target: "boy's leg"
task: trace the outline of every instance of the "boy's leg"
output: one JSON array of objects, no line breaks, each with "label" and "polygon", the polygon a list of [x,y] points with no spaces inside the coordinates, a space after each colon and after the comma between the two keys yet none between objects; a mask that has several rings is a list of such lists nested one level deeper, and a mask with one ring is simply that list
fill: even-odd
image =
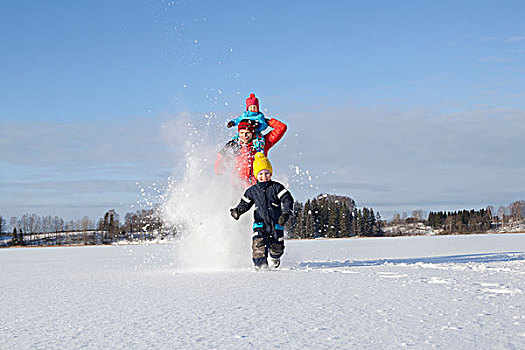
[{"label": "boy's leg", "polygon": [[284,252],[285,245],[284,244],[284,230],[276,229],[275,235],[272,235],[269,241],[270,267],[275,268],[279,267],[280,263],[280,259]]},{"label": "boy's leg", "polygon": [[261,223],[254,223],[254,230],[252,240],[252,259],[256,268],[260,268],[268,265],[267,257],[268,251],[268,236],[265,232],[265,226]]}]

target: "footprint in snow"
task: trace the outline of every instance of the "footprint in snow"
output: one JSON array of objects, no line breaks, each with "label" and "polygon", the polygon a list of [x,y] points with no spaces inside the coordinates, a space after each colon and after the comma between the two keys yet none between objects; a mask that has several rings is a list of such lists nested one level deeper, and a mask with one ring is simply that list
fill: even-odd
[{"label": "footprint in snow", "polygon": [[430,279],[424,278],[421,279],[421,282],[431,284],[444,284],[448,285],[452,284],[452,280],[448,279],[444,279],[436,277],[431,277]]},{"label": "footprint in snow", "polygon": [[392,272],[378,272],[378,276],[381,278],[390,278],[395,279],[407,277],[409,276],[406,274],[400,274]]},{"label": "footprint in snow", "polygon": [[517,289],[511,289],[507,287],[503,286],[500,288],[486,288],[482,290],[482,292],[492,294],[497,294],[495,295],[502,294],[511,295],[520,294],[524,291],[521,290],[516,288]]}]

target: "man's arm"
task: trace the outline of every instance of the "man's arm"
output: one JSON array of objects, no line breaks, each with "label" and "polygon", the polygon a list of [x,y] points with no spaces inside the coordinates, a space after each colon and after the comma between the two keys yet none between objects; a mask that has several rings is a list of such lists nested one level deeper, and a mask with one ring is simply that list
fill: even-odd
[{"label": "man's arm", "polygon": [[215,160],[215,165],[214,169],[216,175],[221,175],[223,174],[225,170],[225,166],[224,162],[234,153],[233,150],[234,144],[235,146],[235,141],[231,140],[222,148],[220,152],[218,152],[216,162]]},{"label": "man's arm", "polygon": [[273,118],[268,121],[268,125],[274,129],[265,135],[265,154],[267,154],[268,150],[276,144],[283,136],[286,133],[287,129],[287,125],[276,119]]}]

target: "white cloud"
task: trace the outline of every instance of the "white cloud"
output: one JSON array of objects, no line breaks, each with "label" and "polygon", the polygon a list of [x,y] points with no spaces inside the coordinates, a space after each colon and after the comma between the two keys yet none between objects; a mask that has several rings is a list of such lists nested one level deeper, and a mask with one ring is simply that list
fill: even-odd
[{"label": "white cloud", "polygon": [[[334,189],[352,197],[361,205],[372,203],[380,210],[401,210],[404,202],[413,209],[424,207],[428,210],[443,203],[467,206],[474,202],[482,205],[507,203],[525,194],[525,187],[520,176],[525,172],[525,155],[520,150],[522,146],[522,136],[525,131],[525,110],[503,109],[474,110],[444,114],[431,110],[417,108],[401,110],[385,106],[368,108],[350,106],[337,108],[306,111],[288,116],[287,121],[299,131],[300,137],[287,136],[287,158],[294,158],[295,162],[317,174],[334,171],[333,175],[320,177],[316,185],[322,192]],[[277,157],[281,159],[286,156],[280,153]]]},{"label": "white cloud", "polygon": [[80,122],[65,123],[47,122],[5,122],[0,125],[0,165],[3,170],[0,174],[0,207],[2,216],[18,216],[26,212],[36,212],[42,215],[52,212],[56,215],[73,218],[88,215],[95,217],[99,216],[101,211],[116,208],[123,210],[130,210],[130,205],[136,203],[139,192],[136,182],[145,185],[154,181],[160,182],[166,181],[176,165],[176,148],[167,143],[162,134],[162,123],[176,116],[153,118],[141,118],[100,123]]},{"label": "white cloud", "polygon": [[46,166],[66,163],[81,167],[88,166],[100,166],[107,163],[114,164],[119,164],[139,162],[156,162],[162,159],[160,152],[163,145],[160,133],[161,120],[157,119],[144,118],[131,120],[106,122],[74,122],[70,123],[44,122],[2,122],[0,138],[2,142],[2,147],[0,151],[0,160],[22,165],[39,166]]},{"label": "white cloud", "polygon": [[509,44],[514,43],[520,42],[525,40],[525,36],[510,36],[512,37],[508,37],[505,41],[505,43]]},{"label": "white cloud", "polygon": [[[270,152],[269,156],[279,177],[287,180],[296,198],[302,201],[324,191],[352,196],[360,205],[372,206],[384,214],[415,209],[436,210],[448,205],[461,207],[505,204],[525,197],[522,175],[525,171],[525,154],[521,152],[525,123],[525,110],[508,108],[465,110],[461,112],[441,113],[435,110],[418,107],[396,108],[385,105],[358,107],[354,105],[297,107],[293,112],[280,111],[281,119],[289,125],[288,133]],[[0,212],[2,216],[19,215],[31,208],[39,208],[47,215],[46,208],[58,212],[62,209],[65,215],[81,217],[86,214],[98,217],[101,211],[116,207],[126,211],[137,200],[138,189],[135,183],[167,182],[169,174],[182,175],[184,168],[180,167],[184,145],[193,142],[208,143],[219,150],[234,132],[224,127],[224,120],[193,115],[180,115],[172,118],[138,119],[122,123],[95,124],[19,123],[12,122],[1,125],[0,164],[4,170],[0,175],[2,193],[0,207],[12,210],[10,214]],[[294,166],[302,170],[298,176]]]}]

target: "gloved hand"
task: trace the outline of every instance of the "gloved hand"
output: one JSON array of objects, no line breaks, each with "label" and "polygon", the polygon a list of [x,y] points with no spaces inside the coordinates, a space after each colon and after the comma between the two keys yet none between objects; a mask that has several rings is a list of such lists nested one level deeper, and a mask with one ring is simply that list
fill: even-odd
[{"label": "gloved hand", "polygon": [[238,208],[232,208],[234,209],[230,209],[230,213],[232,217],[236,220],[238,220],[241,214],[240,213]]},{"label": "gloved hand", "polygon": [[235,123],[233,121],[229,121],[226,126],[229,128],[233,127],[234,125],[235,127]]},{"label": "gloved hand", "polygon": [[289,212],[285,212],[279,217],[278,222],[279,225],[284,226],[289,219],[290,215],[290,213]]}]

